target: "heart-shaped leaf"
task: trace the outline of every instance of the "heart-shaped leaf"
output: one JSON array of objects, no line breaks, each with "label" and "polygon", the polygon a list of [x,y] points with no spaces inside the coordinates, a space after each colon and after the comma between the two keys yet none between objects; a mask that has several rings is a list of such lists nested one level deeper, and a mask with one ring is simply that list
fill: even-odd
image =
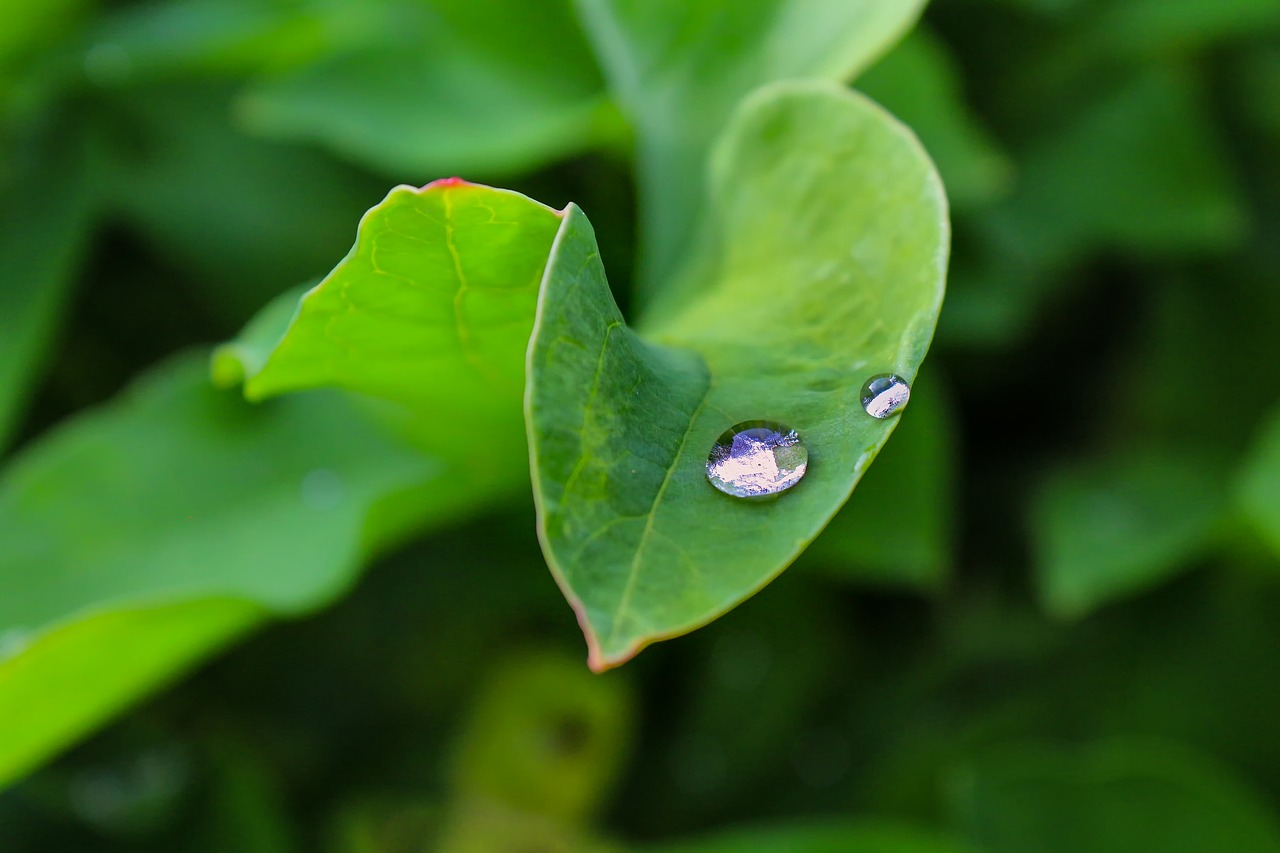
[{"label": "heart-shaped leaf", "polygon": [[[745,103],[713,159],[710,202],[711,246],[685,279],[683,306],[645,328],[644,339],[626,326],[610,294],[591,228],[583,213],[571,207],[548,264],[529,361],[527,412],[541,535],[549,562],[586,632],[594,669],[618,665],[655,640],[684,633],[718,616],[763,586],[792,560],[839,509],[895,424],[869,416],[860,405],[860,389],[871,375],[890,372],[912,379],[929,344],[943,294],[948,238],[945,198],[936,172],[913,136],[874,104],[834,85],[809,83],[768,86]],[[798,430],[809,451],[809,472],[794,490],[767,504],[730,498],[710,487],[704,466],[718,435],[743,421],[776,420]]]}]

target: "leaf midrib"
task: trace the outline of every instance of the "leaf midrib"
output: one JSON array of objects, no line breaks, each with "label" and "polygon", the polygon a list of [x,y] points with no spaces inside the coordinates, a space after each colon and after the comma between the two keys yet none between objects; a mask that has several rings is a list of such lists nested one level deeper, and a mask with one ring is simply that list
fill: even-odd
[{"label": "leaf midrib", "polygon": [[645,517],[646,521],[629,568],[627,582],[612,616],[610,633],[603,645],[611,647],[616,639],[621,621],[628,612],[630,598],[640,571],[643,554],[650,538],[655,532],[654,525],[658,508],[687,448],[689,438],[711,396],[715,383],[714,375],[712,375],[700,398],[698,405],[694,410],[671,463]]}]

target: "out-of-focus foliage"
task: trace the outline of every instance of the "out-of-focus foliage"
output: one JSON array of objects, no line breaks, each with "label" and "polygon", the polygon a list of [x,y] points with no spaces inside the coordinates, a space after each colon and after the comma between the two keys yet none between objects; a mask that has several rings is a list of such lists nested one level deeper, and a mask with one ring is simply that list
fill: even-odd
[{"label": "out-of-focus foliage", "polygon": [[[587,851],[961,853],[1275,850],[1280,844],[1280,423],[1280,3],[1275,0],[936,0],[931,4],[861,1],[439,0],[0,0],[0,785],[0,847],[20,853],[55,851]],[[750,188],[734,171],[707,181],[707,156],[745,97],[762,84],[798,77],[853,85],[913,129],[938,166],[954,209],[952,266],[936,344],[903,421],[846,506],[784,577],[713,624],[601,677],[581,665],[581,637],[539,551],[519,427],[520,386],[499,402],[465,371],[467,349],[389,370],[403,394],[334,376],[286,377],[282,341],[302,291],[342,263],[289,333],[401,354],[436,341],[360,325],[369,306],[405,315],[407,302],[371,303],[343,273],[358,219],[393,187],[459,175],[587,213],[622,316],[646,336],[678,320],[715,278],[692,249],[717,228],[709,186]],[[786,365],[839,306],[832,300],[794,311],[812,246],[782,247],[753,237],[762,284],[737,311],[777,321],[757,337],[760,363]],[[518,385],[536,282],[510,315],[519,333],[454,341],[498,350]],[[817,145],[791,140],[775,161],[839,178]],[[770,507],[758,504],[719,534],[748,549]],[[277,375],[281,390],[342,385],[246,404],[238,387]],[[853,145],[836,162],[881,175],[877,153]],[[761,380],[782,399],[803,393],[782,368]],[[850,235],[894,233],[888,205]],[[819,446],[810,476],[785,502],[829,475]],[[417,309],[453,316],[456,290]],[[771,153],[770,127],[755,129],[749,144]]]}]

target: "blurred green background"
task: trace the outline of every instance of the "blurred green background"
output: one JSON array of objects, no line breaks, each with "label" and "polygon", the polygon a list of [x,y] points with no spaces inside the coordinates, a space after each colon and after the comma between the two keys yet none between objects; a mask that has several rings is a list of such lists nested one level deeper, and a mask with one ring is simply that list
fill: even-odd
[{"label": "blurred green background", "polygon": [[[202,374],[208,345],[231,338],[272,297],[324,275],[350,247],[358,218],[392,187],[457,174],[589,213],[624,311],[640,257],[632,127],[611,95],[572,3],[548,0],[185,0],[0,2],[0,756],[0,851],[495,852],[606,850],[970,853],[1280,851],[1280,3],[1275,0],[934,0],[915,29],[853,83],[915,129],[940,168],[953,205],[953,265],[935,346],[902,425],[846,508],[792,569],[729,616],[601,677],[586,672],[581,636],[540,555],[526,492],[467,506],[424,532],[389,509],[375,531],[361,519],[264,514],[298,534],[276,550],[245,552],[243,566],[278,585],[269,607],[156,611],[146,644],[113,646],[53,687],[41,682],[26,616],[98,612],[94,580],[57,567],[100,549],[130,571],[162,564],[169,541],[147,529],[146,508],[183,477],[226,481],[217,508],[247,482],[324,510],[342,488],[373,494],[411,465],[354,415],[308,396],[264,422],[230,392],[189,392],[175,378]],[[242,514],[232,507],[191,548],[236,552]],[[356,475],[326,452],[338,444],[388,459],[386,469]],[[69,714],[61,737],[24,755],[17,731]],[[31,530],[16,521],[37,502],[66,508],[63,526]],[[137,669],[135,688],[111,685]]]}]

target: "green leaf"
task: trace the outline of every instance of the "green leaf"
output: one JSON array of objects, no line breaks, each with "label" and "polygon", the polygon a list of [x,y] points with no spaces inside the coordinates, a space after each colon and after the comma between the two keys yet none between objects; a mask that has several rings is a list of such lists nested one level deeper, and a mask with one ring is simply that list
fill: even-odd
[{"label": "green leaf", "polygon": [[16,780],[96,726],[259,623],[266,611],[242,598],[203,598],[162,604],[139,604],[90,612],[20,640],[11,634],[11,649],[0,648],[0,737],[0,788]]},{"label": "green leaf", "polygon": [[951,299],[939,335],[948,342],[1005,346],[1031,329],[1047,301],[1088,278],[1070,274],[1089,255],[1116,251],[1175,258],[1228,251],[1243,242],[1250,223],[1201,81],[1188,68],[1153,63],[1119,75],[1115,83],[1100,90],[1076,78],[1058,88],[1023,82],[1008,97],[1019,105],[1053,104],[1051,121],[1014,155],[1019,165],[1011,195],[981,213],[968,254],[957,256],[952,275]]},{"label": "green leaf", "polygon": [[801,566],[837,580],[937,590],[946,582],[953,562],[956,456],[952,418],[945,405],[944,390],[937,382],[916,382],[911,403],[891,443],[884,448],[850,500],[805,553]]},{"label": "green leaf", "polygon": [[1126,0],[1122,2],[1102,5],[1094,27],[1100,48],[1144,58],[1161,54],[1184,54],[1205,48],[1223,40],[1252,36],[1269,28],[1273,34],[1280,29],[1280,0]]},{"label": "green leaf", "polygon": [[869,64],[915,22],[925,0],[807,0],[803,4],[776,0],[714,0],[692,4],[682,0],[576,0],[582,20],[613,93],[635,125],[642,228],[642,286],[666,286],[699,222],[708,152],[742,98],[757,87],[773,81],[802,78],[848,80]]},{"label": "green leaf", "polygon": [[566,0],[543,0],[533,5],[522,0],[432,0],[415,16],[391,22],[396,28],[368,46],[340,53],[289,74],[268,78],[252,87],[240,103],[240,115],[253,130],[278,138],[319,141],[341,155],[401,177],[423,178],[449,172],[495,176],[515,173],[583,151],[615,132],[616,116],[605,99],[602,82]]},{"label": "green leaf", "polygon": [[283,292],[260,310],[241,331],[237,338],[216,348],[212,354],[210,368],[214,384],[223,389],[240,385],[249,377],[260,372],[287,331],[297,313],[300,300],[310,288],[304,286]]},{"label": "green leaf", "polygon": [[1001,196],[1012,183],[1012,165],[998,148],[979,119],[966,105],[957,68],[944,43],[925,29],[918,28],[858,79],[858,89],[883,105],[917,134],[935,161],[942,176],[952,205],[957,208],[980,205]]},{"label": "green leaf", "polygon": [[[319,606],[344,589],[370,551],[385,548],[431,517],[444,517],[469,505],[467,489],[443,490],[432,479],[448,470],[443,463],[389,437],[369,414],[334,392],[300,395],[258,408],[207,384],[205,355],[193,353],[155,370],[117,401],[79,417],[23,452],[0,476],[0,630],[21,641],[37,636],[36,643],[4,665],[32,670],[8,692],[0,681],[0,719],[21,709],[37,723],[45,709],[52,728],[44,734],[32,724],[31,742],[5,735],[16,757],[10,773],[65,741],[241,629],[250,621],[240,607],[200,604],[230,598],[251,604],[255,612],[295,613]],[[120,684],[80,716],[55,714],[58,694],[34,692],[41,670],[25,658],[48,647],[38,636],[47,630],[58,655],[47,684],[56,688],[55,672],[74,671],[117,643],[168,644],[146,618],[109,615],[145,606],[187,605],[206,631],[195,630],[170,656],[159,655],[136,670],[120,669]],[[84,619],[101,619],[92,627],[76,627]],[[95,683],[110,682],[111,668]]]},{"label": "green leaf", "polygon": [[93,83],[107,88],[163,79],[202,77],[235,77],[266,71],[280,72],[317,58],[351,40],[361,43],[383,16],[378,3],[325,3],[314,0],[289,0],[269,4],[254,0],[159,0],[112,9],[99,17],[88,36],[93,46],[85,55],[85,71]]},{"label": "green leaf", "polygon": [[758,827],[733,831],[699,840],[645,848],[653,853],[802,853],[964,853],[971,850],[967,845],[916,829],[887,822],[866,820],[855,822],[835,822],[786,826]]},{"label": "green leaf", "polygon": [[1057,750],[1032,747],[987,755],[956,771],[950,792],[957,825],[973,842],[991,853],[1024,853],[1030,849],[1047,853],[1142,853],[1157,850],[1167,853],[1253,853],[1280,849],[1280,834],[1272,816],[1258,796],[1210,760],[1170,747],[1118,741],[1087,749]]},{"label": "green leaf", "polygon": [[[702,256],[685,308],[645,328],[647,341],[625,326],[609,292],[590,225],[577,208],[570,209],[548,263],[529,360],[527,411],[540,530],[547,559],[586,631],[592,667],[602,669],[622,663],[652,641],[688,632],[718,616],[763,586],[795,558],[840,507],[895,425],[864,414],[858,397],[868,376],[890,370],[912,380],[929,343],[942,297],[948,234],[944,193],[932,165],[911,134],[866,99],[832,85],[812,83],[769,86],[745,102],[714,158],[711,182],[712,251]],[[798,429],[810,452],[810,471],[794,490],[769,503],[734,500],[706,483],[705,461],[716,436],[740,421],[774,419]]]},{"label": "green leaf", "polygon": [[1244,515],[1262,536],[1276,555],[1280,557],[1280,411],[1267,421],[1249,458],[1243,468],[1236,495],[1237,501]]},{"label": "green leaf", "polygon": [[57,431],[16,459],[0,479],[0,626],[34,631],[87,609],[113,602],[238,594],[282,611],[302,611],[326,600],[349,582],[363,548],[362,529],[370,504],[392,491],[413,486],[441,471],[441,464],[385,437],[357,411],[337,397],[301,396],[261,411],[207,385],[204,356],[192,354],[158,370],[116,402]]},{"label": "green leaf", "polygon": [[1231,67],[1231,88],[1235,94],[1233,100],[1245,115],[1252,126],[1264,132],[1272,143],[1280,137],[1280,104],[1274,94],[1280,90],[1280,45],[1264,43],[1237,55]]},{"label": "green leaf", "polygon": [[1186,449],[1170,452],[1150,450],[1106,457],[1087,465],[1075,465],[1058,472],[1045,483],[1034,505],[1032,525],[1037,555],[1036,572],[1042,603],[1052,613],[1066,618],[1084,615],[1101,605],[1146,590],[1185,569],[1215,541],[1226,512],[1225,474],[1220,464]]},{"label": "green leaf", "polygon": [[0,201],[0,267],[5,271],[0,283],[0,451],[4,447],[38,375],[89,240],[96,200],[86,140],[81,132],[45,140],[37,157],[21,171],[21,178]]},{"label": "green leaf", "polygon": [[524,385],[524,358],[548,252],[561,221],[561,214],[520,194],[449,179],[418,188],[397,187],[362,219],[355,245],[347,256],[319,285],[303,297],[293,322],[259,371],[246,362],[246,395],[259,400],[283,392],[331,385],[399,403],[421,419],[420,430],[434,444],[441,432],[468,438],[467,444],[486,452],[459,452],[453,461],[468,467],[514,466],[518,481],[525,476],[520,408]]},{"label": "green leaf", "polygon": [[1157,65],[1142,69],[1062,120],[1060,128],[1029,149],[1022,158],[1016,194],[999,210],[998,227],[1005,254],[1038,256],[1040,269],[1049,268],[1074,252],[1120,247],[1138,251],[1177,254],[1230,249],[1241,241],[1248,221],[1199,81],[1184,68]]}]

